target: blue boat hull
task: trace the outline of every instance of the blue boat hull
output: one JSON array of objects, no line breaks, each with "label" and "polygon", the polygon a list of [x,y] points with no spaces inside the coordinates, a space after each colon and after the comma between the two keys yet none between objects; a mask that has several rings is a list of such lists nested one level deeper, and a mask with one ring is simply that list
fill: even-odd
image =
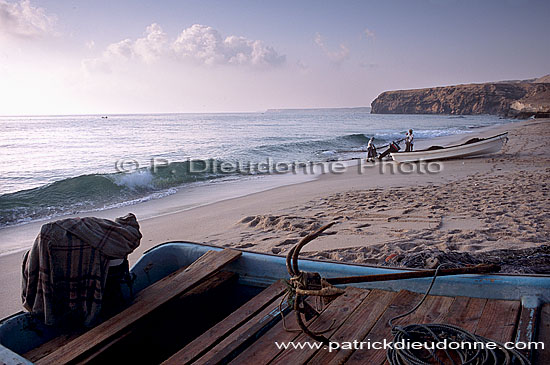
[{"label": "blue boat hull", "polygon": [[[520,300],[526,308],[537,308],[542,303],[550,302],[550,276],[543,275],[525,276],[495,274],[465,275],[439,277],[430,294],[449,296],[465,296],[491,299]],[[223,248],[209,245],[186,242],[168,242],[148,250],[135,264],[131,270],[135,277],[133,288],[136,293],[182,267],[189,265],[209,250],[222,250]],[[14,363],[16,358],[22,363],[29,363],[14,352],[24,353],[59,335],[58,329],[45,326],[38,328],[27,313],[20,312],[0,321],[0,362]],[[239,284],[257,287],[266,287],[280,279],[288,277],[285,258],[280,256],[243,251],[242,257],[225,267],[226,270],[238,273]],[[320,273],[324,278],[392,273],[410,271],[406,269],[394,269],[355,264],[304,259],[300,261],[300,270]],[[393,291],[403,290],[424,293],[430,284],[431,278],[420,278],[380,282],[372,282],[353,284],[353,286],[370,289],[374,288]]]}]

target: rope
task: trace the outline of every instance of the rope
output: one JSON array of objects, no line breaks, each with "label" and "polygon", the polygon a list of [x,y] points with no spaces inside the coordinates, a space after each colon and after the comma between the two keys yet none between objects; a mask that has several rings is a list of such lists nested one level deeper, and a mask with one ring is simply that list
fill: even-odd
[{"label": "rope", "polygon": [[[530,361],[522,354],[514,349],[506,349],[503,344],[474,334],[456,326],[445,324],[412,324],[405,326],[394,325],[392,321],[408,316],[418,309],[428,296],[434,284],[439,271],[445,264],[437,267],[429,287],[422,298],[415,307],[405,313],[395,316],[388,321],[393,337],[393,347],[387,350],[387,360],[392,365],[421,365],[440,364],[505,365],[529,365]],[[417,342],[422,344],[426,347],[422,349],[414,349],[408,348],[407,343]],[[438,350],[435,344],[447,341],[447,349]],[[460,344],[460,349],[449,349],[448,342],[456,342]],[[496,349],[490,349],[486,346],[490,342],[496,344]],[[396,349],[395,344],[406,344]]]}]

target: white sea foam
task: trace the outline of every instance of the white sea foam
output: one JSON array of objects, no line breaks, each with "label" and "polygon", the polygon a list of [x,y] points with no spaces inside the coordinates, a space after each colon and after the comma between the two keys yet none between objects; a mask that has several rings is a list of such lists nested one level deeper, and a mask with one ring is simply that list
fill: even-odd
[{"label": "white sea foam", "polygon": [[152,173],[148,170],[142,170],[129,173],[124,173],[116,176],[114,182],[119,186],[123,186],[133,190],[136,190],[146,188],[154,188],[153,183],[153,177]]},{"label": "white sea foam", "polygon": [[166,190],[158,192],[153,193],[143,197],[122,202],[113,204],[107,204],[101,208],[97,208],[89,211],[97,211],[127,206],[145,202],[150,200],[159,199],[171,195],[175,194],[178,190],[175,188],[171,188]]}]

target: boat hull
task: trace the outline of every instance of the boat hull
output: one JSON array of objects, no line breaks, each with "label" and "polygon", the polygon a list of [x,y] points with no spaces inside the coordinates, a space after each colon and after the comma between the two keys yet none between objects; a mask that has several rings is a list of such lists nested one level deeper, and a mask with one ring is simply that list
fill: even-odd
[{"label": "boat hull", "polygon": [[[430,294],[449,296],[465,296],[492,299],[521,300],[524,307],[537,308],[542,303],[550,302],[550,282],[548,275],[534,275],[526,276],[489,274],[476,275],[443,276],[437,279]],[[186,242],[169,242],[158,246],[144,253],[131,270],[135,277],[133,288],[136,294],[175,271],[194,262],[208,251],[220,251],[224,248],[209,245]],[[62,334],[58,329],[38,323],[27,313],[20,312],[0,321],[0,362],[28,364],[31,363],[19,355],[27,352]],[[285,257],[246,251],[242,251],[240,257],[223,268],[238,275],[237,285],[252,288],[264,288],[283,278],[288,278]],[[407,269],[397,269],[345,263],[305,259],[299,261],[300,269],[309,272],[317,272],[325,278],[394,273],[411,271]],[[430,284],[431,278],[416,278],[412,279],[376,282],[350,284],[359,288],[398,291],[404,289],[423,294]],[[129,291],[124,294],[129,296]]]},{"label": "boat hull", "polygon": [[400,163],[410,162],[425,161],[472,157],[495,153],[500,151],[507,139],[507,133],[505,133],[500,135],[485,139],[478,142],[439,149],[408,152],[401,152],[391,153],[393,160]]},{"label": "boat hull", "polygon": [[[511,300],[519,300],[526,296],[536,296],[544,302],[550,302],[550,276],[544,275],[469,274],[463,275],[439,277],[436,281],[432,290],[433,295],[464,295],[481,298]],[[181,242],[172,242],[160,245],[144,254],[132,268],[132,272],[136,274],[135,284],[137,291],[167,275],[166,269],[171,272],[185,265],[189,265],[209,250],[221,250],[221,248],[204,244]],[[270,254],[242,251],[242,255],[239,259],[228,265],[225,269],[239,274],[239,281],[245,285],[266,287],[282,278],[288,278],[285,257]],[[392,268],[308,259],[299,259],[300,270],[320,273],[324,278],[351,276],[383,274],[416,271],[411,269]],[[380,289],[394,291],[398,291],[403,289],[420,293],[424,293],[432,278],[417,278],[404,280],[350,284],[352,286],[370,289]],[[144,275],[146,269],[148,274]]]}]

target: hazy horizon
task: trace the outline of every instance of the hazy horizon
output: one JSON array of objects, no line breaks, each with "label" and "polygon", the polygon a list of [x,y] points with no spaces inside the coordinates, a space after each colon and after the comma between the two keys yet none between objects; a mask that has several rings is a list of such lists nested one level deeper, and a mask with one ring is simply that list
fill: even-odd
[{"label": "hazy horizon", "polygon": [[240,111],[238,112],[227,111],[205,112],[162,112],[140,113],[100,113],[78,114],[29,114],[25,115],[19,114],[14,114],[0,115],[0,118],[19,117],[59,117],[82,116],[116,116],[139,115],[168,115],[175,114],[173,115],[182,114],[246,114],[265,113],[283,111],[295,111],[338,110],[371,109],[371,106],[352,106],[350,107],[329,107],[307,108],[271,108],[263,110]]},{"label": "hazy horizon", "polygon": [[382,91],[431,87],[448,85],[537,78],[550,73],[547,62],[550,56],[545,20],[550,14],[550,2],[529,0],[487,1],[426,0],[422,1],[352,1],[342,2],[318,1],[260,3],[252,1],[167,1],[163,2],[131,1],[80,3],[49,0],[0,0],[0,115],[6,116],[264,112],[269,109],[308,109],[368,107]]}]

